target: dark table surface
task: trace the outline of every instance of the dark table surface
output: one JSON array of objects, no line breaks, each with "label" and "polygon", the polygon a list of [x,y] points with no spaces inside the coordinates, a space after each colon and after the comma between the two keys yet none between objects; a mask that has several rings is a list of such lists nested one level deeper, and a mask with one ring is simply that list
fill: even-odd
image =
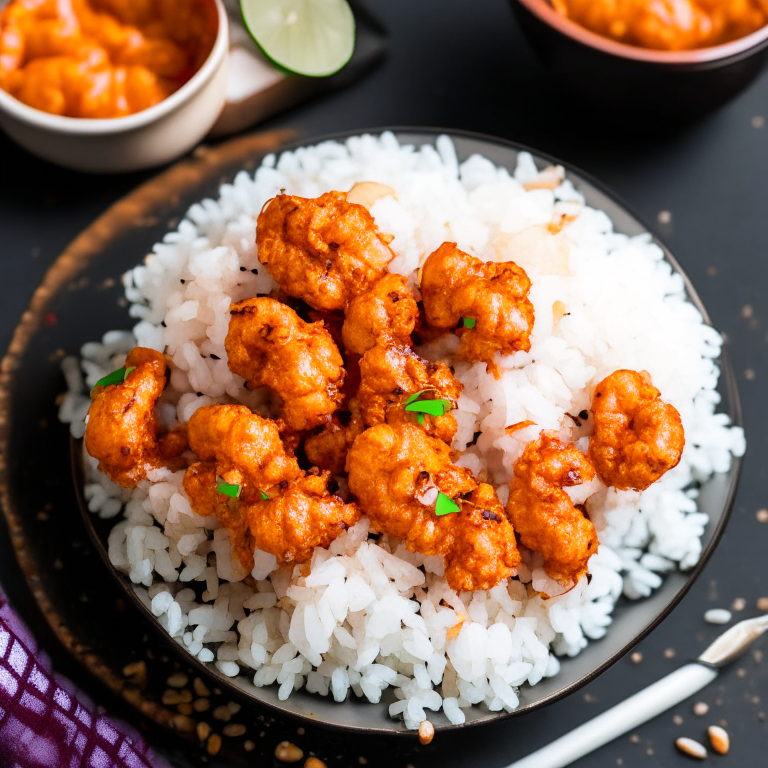
[{"label": "dark table surface", "polygon": [[[521,35],[504,0],[389,0],[370,5],[390,29],[389,57],[378,70],[352,87],[302,106],[270,121],[265,128],[289,127],[308,137],[334,131],[392,125],[421,125],[472,130],[518,141],[572,163],[607,183],[664,238],[694,282],[717,328],[725,334],[742,395],[749,448],[730,526],[715,555],[683,603],[636,650],[642,657],[625,658],[587,687],[562,702],[518,720],[436,740],[428,751],[416,748],[404,759],[416,768],[442,765],[496,768],[544,744],[666,674],[700,651],[720,630],[703,622],[707,608],[735,606],[735,617],[755,616],[757,599],[768,594],[768,524],[758,522],[757,510],[768,506],[765,484],[768,416],[763,397],[768,376],[768,321],[764,316],[768,287],[768,214],[768,124],[768,72],[721,111],[684,128],[660,124],[640,129],[629,120],[614,128],[584,110],[565,105]],[[0,257],[4,271],[0,307],[0,348],[6,348],[16,323],[48,266],[82,228],[152,173],[97,177],[61,170],[31,156],[0,135]],[[704,741],[708,724],[719,723],[730,731],[732,747],[728,757],[709,757],[709,762],[725,765],[764,765],[768,746],[768,665],[759,646],[694,698],[575,764],[579,767],[625,765],[685,766],[689,760],[674,749],[674,739],[683,735]],[[24,617],[46,639],[41,617],[21,584],[4,529],[0,533],[0,580]],[[49,649],[58,668],[119,714],[131,718],[130,711],[109,696],[58,648]],[[709,713],[697,717],[691,709],[696,701],[709,704]],[[374,748],[367,754],[384,754],[381,765],[401,764]]]}]

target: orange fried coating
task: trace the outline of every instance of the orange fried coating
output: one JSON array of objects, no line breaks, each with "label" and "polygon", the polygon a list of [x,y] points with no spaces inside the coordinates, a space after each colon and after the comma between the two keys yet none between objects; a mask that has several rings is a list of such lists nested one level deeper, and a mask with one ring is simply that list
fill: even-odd
[{"label": "orange fried coating", "polygon": [[622,490],[632,489],[641,491],[646,489],[680,461],[685,443],[684,431],[679,413],[673,406],[661,400],[659,390],[654,387],[650,376],[646,371],[617,370],[597,385],[592,402],[595,426],[589,447],[589,456],[601,480],[606,484]]},{"label": "orange fried coating", "polygon": [[528,297],[531,285],[529,278],[523,269],[512,262],[484,262],[458,249],[456,243],[443,243],[424,263],[421,275],[421,288],[426,319],[430,326],[439,329],[455,329],[464,318],[475,321],[474,328],[462,327],[457,330],[461,338],[458,355],[466,360],[485,362],[488,370],[498,378],[500,374],[494,360],[495,353],[507,354],[530,350],[530,336],[534,322],[534,308]]},{"label": "orange fried coating", "polygon": [[388,245],[392,238],[379,232],[371,215],[364,206],[347,202],[344,192],[328,192],[315,199],[280,194],[268,202],[258,217],[256,238],[259,259],[286,294],[303,300],[313,308],[321,310],[346,309],[352,299],[367,290],[385,271],[394,254]]},{"label": "orange fried coating", "polygon": [[575,584],[587,571],[589,557],[597,551],[598,541],[593,524],[571,500],[563,488],[579,485],[594,478],[595,472],[588,458],[574,446],[562,443],[554,433],[543,432],[537,440],[528,444],[514,467],[514,477],[511,483],[507,511],[522,544],[529,549],[543,554],[544,568],[548,575],[565,586]]},{"label": "orange fried coating", "polygon": [[331,471],[335,475],[341,475],[345,470],[346,459],[349,449],[358,435],[366,428],[363,420],[359,403],[356,399],[351,399],[350,404],[349,420],[345,425],[338,415],[334,415],[331,422],[325,425],[320,432],[307,438],[304,444],[305,454],[310,463],[314,466]]},{"label": "orange fried coating", "polygon": [[341,498],[328,492],[328,484],[331,478],[330,472],[310,472],[287,483],[277,496],[251,504],[245,509],[254,545],[261,550],[275,555],[279,565],[308,562],[316,546],[326,548],[345,530],[360,519],[360,510],[355,503],[345,504]]},{"label": "orange fried coating", "polygon": [[253,554],[254,546],[248,525],[248,520],[239,499],[231,498],[217,491],[218,477],[227,482],[237,482],[237,475],[231,471],[225,473],[225,477],[221,477],[216,461],[200,461],[192,464],[187,468],[183,480],[183,486],[194,512],[202,516],[216,515],[221,524],[229,530],[231,553],[241,564],[248,573],[252,570],[254,562]]},{"label": "orange fried coating", "polygon": [[246,299],[231,306],[231,319],[225,343],[230,371],[245,378],[249,388],[266,385],[276,392],[282,399],[281,415],[289,427],[298,431],[312,428],[328,421],[343,399],[341,389],[345,374],[341,354],[322,322],[306,323],[288,306],[269,297]]},{"label": "orange fried coating", "polygon": [[482,483],[466,500],[460,500],[461,511],[449,517],[455,518],[453,544],[445,556],[445,573],[449,586],[456,591],[489,590],[514,573],[521,560],[517,547],[514,530],[492,485]]},{"label": "orange fried coating", "polygon": [[162,393],[166,382],[166,364],[164,355],[148,348],[137,347],[128,354],[124,370],[133,369],[121,384],[94,388],[85,435],[85,446],[90,455],[99,460],[99,469],[121,487],[133,488],[146,476],[147,471],[160,467],[163,463],[158,444],[158,426],[155,416],[155,403]]},{"label": "orange fried coating", "polygon": [[[211,405],[199,408],[192,416],[187,425],[190,448],[196,453],[201,461],[216,467],[212,477],[219,476],[227,483],[242,486],[241,499],[247,501],[253,498],[260,498],[260,494],[278,484],[292,480],[301,474],[296,458],[287,454],[276,424],[253,413],[245,405]],[[194,510],[199,514],[209,514],[210,491],[208,482],[205,488],[199,488],[200,484],[188,469],[184,482]],[[211,476],[210,469],[202,478]],[[195,493],[194,500],[190,491],[191,487]],[[196,499],[202,500],[197,505]]]},{"label": "orange fried coating", "polygon": [[469,469],[453,466],[450,459],[450,450],[444,442],[429,436],[416,426],[409,424],[394,426],[381,424],[363,432],[357,437],[347,457],[347,467],[350,492],[355,495],[361,508],[375,529],[404,540],[409,550],[427,555],[443,554],[453,543],[455,515],[435,516],[437,490],[454,499],[474,491],[477,485]]},{"label": "orange fried coating", "polygon": [[342,338],[346,351],[362,356],[367,350],[375,346],[379,339],[391,340],[410,347],[412,334],[415,328],[418,317],[418,306],[407,286],[407,279],[399,274],[387,274],[379,280],[367,291],[358,296],[350,302],[342,330]]},{"label": "orange fried coating", "polygon": [[[410,395],[424,391],[423,399],[447,399],[454,408],[462,390],[462,385],[453,376],[447,366],[441,363],[431,363],[421,358],[409,347],[380,340],[375,347],[368,350],[360,361],[361,382],[358,394],[365,422],[372,426],[386,421],[393,424],[418,423],[418,414],[404,410]],[[441,416],[426,415],[420,428],[450,445],[457,428],[455,418],[450,411]]]}]

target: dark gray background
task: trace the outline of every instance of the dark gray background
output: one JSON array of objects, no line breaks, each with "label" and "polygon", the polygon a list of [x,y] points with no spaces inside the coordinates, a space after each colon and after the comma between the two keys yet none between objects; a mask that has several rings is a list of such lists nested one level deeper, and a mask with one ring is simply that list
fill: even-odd
[{"label": "dark gray background", "polygon": [[[669,619],[636,649],[643,657],[639,665],[626,658],[580,692],[540,713],[441,742],[402,758],[382,755],[382,765],[500,767],[562,734],[695,656],[719,630],[704,623],[703,614],[709,607],[728,607],[740,597],[747,605],[736,617],[754,616],[757,598],[768,595],[767,567],[768,525],[757,522],[756,511],[768,506],[764,485],[768,422],[766,399],[768,332],[763,316],[768,284],[768,215],[768,124],[768,72],[723,110],[684,128],[660,124],[640,130],[629,118],[618,126],[606,125],[583,109],[563,103],[556,83],[550,82],[520,34],[505,0],[391,0],[369,4],[390,29],[389,56],[376,72],[346,90],[305,105],[270,121],[265,127],[292,127],[308,137],[328,132],[386,125],[420,125],[473,130],[518,141],[574,164],[608,184],[664,238],[696,286],[717,328],[724,332],[742,395],[749,448],[732,521],[720,546],[698,582]],[[6,348],[14,327],[46,269],[72,238],[113,202],[151,174],[94,177],[61,170],[32,157],[0,135],[0,256],[4,270],[0,308],[0,348]],[[701,694],[576,764],[580,766],[686,765],[689,759],[675,752],[674,739],[683,734],[704,741],[707,724],[722,722],[731,734],[732,748],[729,757],[710,756],[709,763],[725,765],[765,765],[768,742],[768,666],[758,647]],[[51,648],[60,667],[96,696],[104,696],[80,670]],[[0,582],[8,584],[19,574],[5,544],[0,550]],[[700,718],[691,713],[694,700],[709,703],[709,714]],[[39,620],[31,603],[16,606],[34,625]]]}]

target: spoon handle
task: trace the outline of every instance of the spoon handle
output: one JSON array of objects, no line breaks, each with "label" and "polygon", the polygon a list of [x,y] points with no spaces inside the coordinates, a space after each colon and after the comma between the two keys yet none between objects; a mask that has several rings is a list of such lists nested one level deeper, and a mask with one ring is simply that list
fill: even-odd
[{"label": "spoon handle", "polygon": [[512,764],[506,768],[562,768],[667,710],[708,685],[717,677],[718,670],[698,663],[691,663],[681,668],[539,750]]}]

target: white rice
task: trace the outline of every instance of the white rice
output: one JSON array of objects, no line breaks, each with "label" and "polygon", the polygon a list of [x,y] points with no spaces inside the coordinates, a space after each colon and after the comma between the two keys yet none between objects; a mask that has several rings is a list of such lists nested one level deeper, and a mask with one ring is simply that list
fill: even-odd
[{"label": "white rice", "polygon": [[[186,649],[227,676],[250,675],[256,686],[278,684],[280,700],[300,688],[341,701],[351,694],[377,703],[388,686],[396,696],[388,711],[412,729],[440,708],[451,723],[464,722],[463,708],[482,703],[491,711],[516,709],[519,687],[558,673],[558,655],[572,656],[606,633],[617,599],[649,596],[669,570],[691,568],[699,559],[706,516],[697,510],[697,483],[725,470],[745,450],[744,433],[716,411],[720,337],[685,298],[683,282],[647,235],[631,238],[614,232],[607,214],[589,207],[567,179],[556,188],[526,191],[523,185],[540,177],[530,155],[522,153],[514,176],[477,155],[459,165],[450,139],[441,136],[435,147],[400,146],[392,133],[323,144],[267,157],[253,177],[244,171],[221,189],[221,198],[194,204],[176,231],[166,235],[146,261],[123,277],[134,332],[113,331],[63,363],[69,389],[59,412],[75,437],[83,436],[89,389],[104,374],[121,366],[126,352],[137,344],[166,352],[171,362],[170,385],[159,402],[160,419],[168,428],[184,422],[202,405],[238,401],[268,416],[264,395],[243,389],[243,380],[229,371],[224,346],[231,302],[270,292],[276,285],[257,260],[254,220],[266,201],[282,190],[310,197],[368,180],[390,185],[398,195],[378,200],[371,210],[381,230],[394,235],[391,270],[411,277],[429,253],[447,240],[487,260],[513,258],[530,272],[536,316],[531,351],[498,359],[504,375],[497,381],[482,365],[452,361],[464,388],[456,413],[459,428],[453,447],[464,454],[458,463],[475,471],[488,470],[505,503],[514,461],[541,429],[554,429],[586,451],[591,421],[578,428],[569,415],[589,408],[591,387],[618,367],[649,371],[662,394],[682,415],[687,441],[681,464],[644,493],[614,491],[598,483],[572,490],[577,503],[590,495],[589,512],[599,534],[600,550],[590,561],[590,576],[566,594],[545,601],[526,585],[551,594],[554,588],[536,556],[528,557],[515,578],[487,592],[455,594],[444,582],[441,559],[416,556],[388,537],[368,540],[365,518],[325,549],[315,550],[308,575],[300,568],[275,570],[275,557],[256,551],[256,590],[246,585],[240,564],[230,559],[228,531],[192,512],[182,487],[183,472],[156,470],[134,490],[121,490],[98,471],[86,455],[88,509],[104,518],[121,516],[108,537],[111,562],[127,574],[160,623]],[[578,216],[558,237],[544,236],[539,229],[564,212]],[[450,355],[456,339],[447,337],[420,352],[431,357]],[[504,427],[526,420],[536,424],[507,436]],[[568,313],[555,324],[552,304]]]}]

